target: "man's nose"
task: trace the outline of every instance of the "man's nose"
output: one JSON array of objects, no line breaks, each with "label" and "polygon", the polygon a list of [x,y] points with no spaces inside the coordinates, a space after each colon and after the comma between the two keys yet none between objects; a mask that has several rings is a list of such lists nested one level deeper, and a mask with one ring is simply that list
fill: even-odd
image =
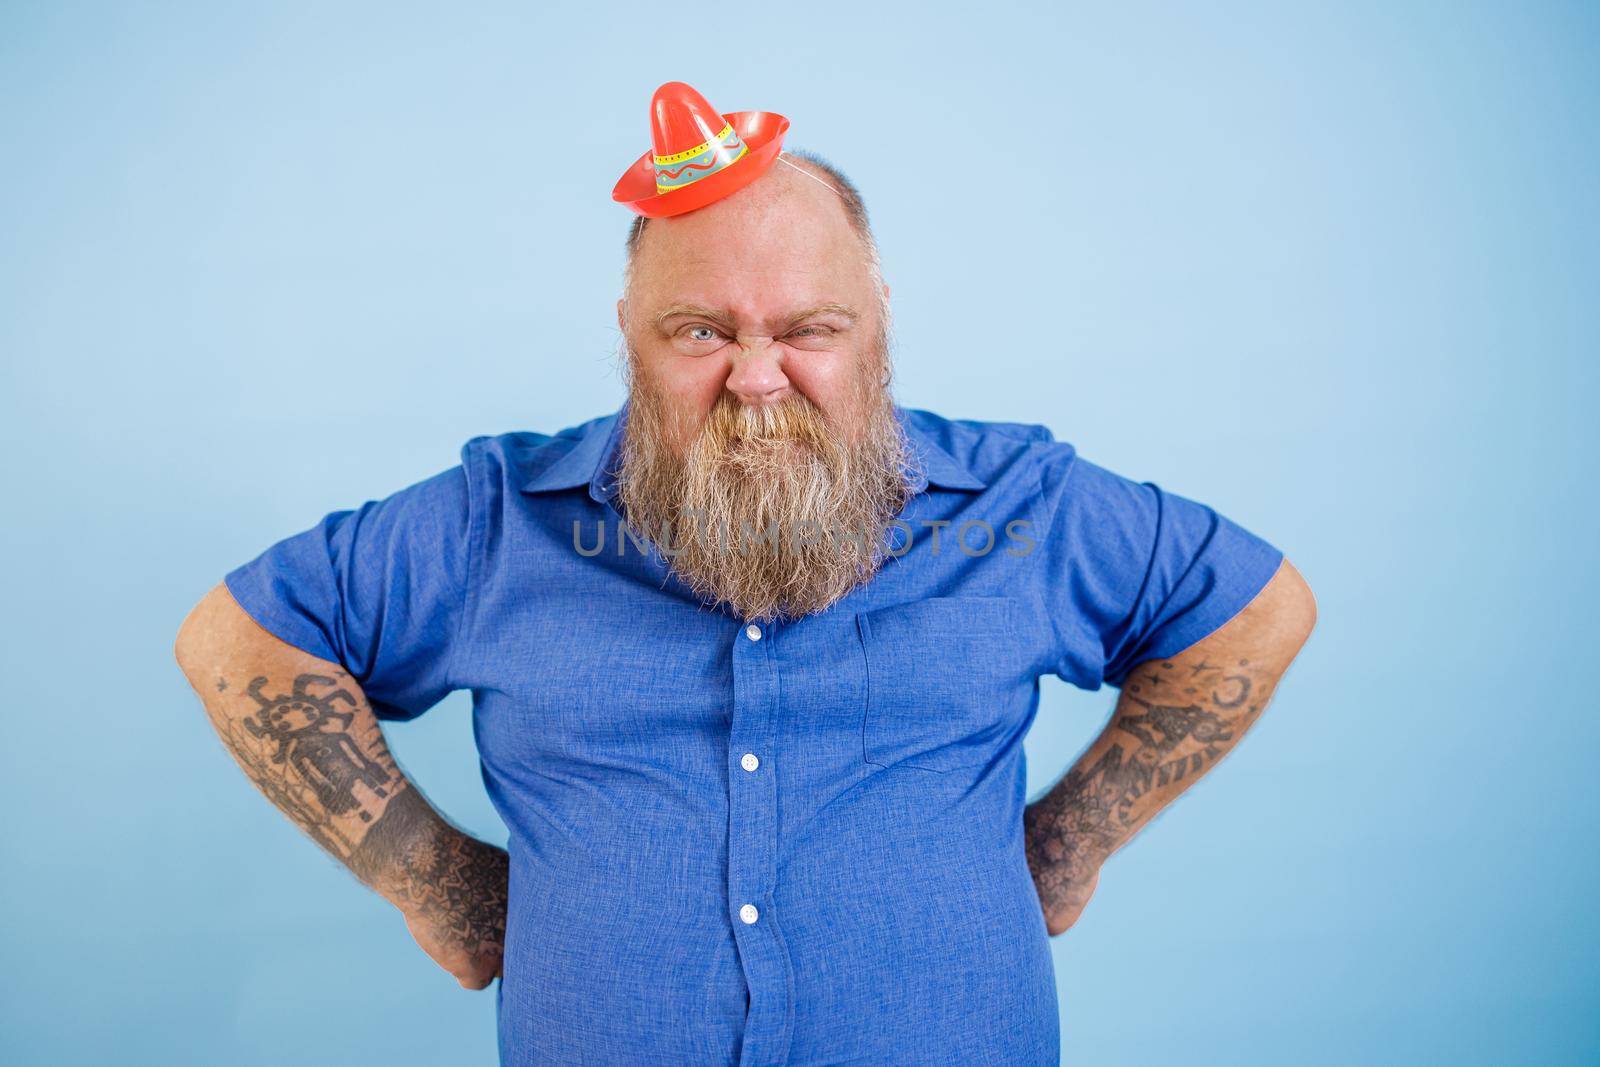
[{"label": "man's nose", "polygon": [[754,406],[760,406],[780,400],[790,384],[781,366],[781,351],[770,338],[752,339],[741,338],[726,385],[742,402]]}]

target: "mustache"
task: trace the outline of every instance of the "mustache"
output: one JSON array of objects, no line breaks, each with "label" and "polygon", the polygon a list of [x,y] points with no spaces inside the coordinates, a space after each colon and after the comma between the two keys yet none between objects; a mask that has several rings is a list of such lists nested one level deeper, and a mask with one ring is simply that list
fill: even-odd
[{"label": "mustache", "polygon": [[[620,508],[629,527],[657,544],[672,570],[703,600],[726,604],[746,619],[797,616],[821,610],[869,578],[886,557],[886,540],[878,535],[909,498],[910,456],[887,389],[875,386],[876,373],[860,374],[827,409],[796,390],[771,403],[751,404],[724,390],[703,415],[647,378],[635,378],[617,478]],[[732,551],[717,531],[727,531],[738,550]]]},{"label": "mustache", "polygon": [[797,392],[768,405],[749,406],[726,394],[714,405],[689,448],[689,463],[736,463],[748,471],[762,464],[773,464],[772,474],[779,475],[782,468],[806,458],[822,461],[830,470],[840,465],[842,437],[826,414],[810,400]]},{"label": "mustache", "polygon": [[803,393],[791,393],[775,402],[752,406],[739,401],[731,393],[723,392],[707,415],[704,431],[727,436],[785,439],[798,439],[814,433],[828,423],[827,415]]}]

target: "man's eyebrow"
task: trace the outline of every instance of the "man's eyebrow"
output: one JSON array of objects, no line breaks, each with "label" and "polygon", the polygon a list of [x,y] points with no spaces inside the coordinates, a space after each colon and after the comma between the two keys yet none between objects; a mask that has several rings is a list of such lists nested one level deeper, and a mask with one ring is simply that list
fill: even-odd
[{"label": "man's eyebrow", "polygon": [[729,317],[726,311],[722,309],[713,309],[701,305],[684,303],[677,303],[668,306],[653,318],[658,325],[665,323],[668,319],[681,316],[706,318],[725,322]]},{"label": "man's eyebrow", "polygon": [[821,314],[836,314],[848,319],[851,323],[855,323],[859,317],[858,313],[848,305],[837,303],[823,303],[796,313],[787,320],[791,324]]},{"label": "man's eyebrow", "polygon": [[[655,321],[658,326],[675,317],[697,317],[725,323],[733,318],[726,309],[717,309],[690,303],[677,303],[668,306],[655,316]],[[859,318],[859,314],[848,305],[834,302],[827,302],[810,307],[785,317],[785,324],[790,325],[821,314],[834,314],[847,318],[853,325]]]}]

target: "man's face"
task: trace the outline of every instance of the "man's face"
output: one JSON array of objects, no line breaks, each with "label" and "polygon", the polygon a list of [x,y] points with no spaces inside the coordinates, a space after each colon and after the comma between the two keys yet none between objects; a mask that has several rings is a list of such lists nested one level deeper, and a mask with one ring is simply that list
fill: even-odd
[{"label": "man's face", "polygon": [[842,432],[856,426],[865,414],[856,408],[861,377],[880,385],[887,353],[880,351],[886,290],[879,294],[861,241],[849,223],[837,193],[779,163],[756,182],[728,198],[680,217],[651,220],[636,255],[631,289],[618,304],[618,317],[630,351],[631,373],[639,384],[648,384],[674,412],[683,434],[693,436],[720,398],[749,407],[769,406],[797,394],[812,403]]},{"label": "man's face", "polygon": [[888,390],[886,299],[836,191],[780,164],[737,194],[684,216],[650,221],[636,253],[632,283],[617,311],[627,347],[630,407],[617,495],[630,525],[677,550],[667,552],[674,571],[698,592],[751,618],[801,615],[824,609],[873,574],[883,559],[881,529],[904,506],[909,457]]}]

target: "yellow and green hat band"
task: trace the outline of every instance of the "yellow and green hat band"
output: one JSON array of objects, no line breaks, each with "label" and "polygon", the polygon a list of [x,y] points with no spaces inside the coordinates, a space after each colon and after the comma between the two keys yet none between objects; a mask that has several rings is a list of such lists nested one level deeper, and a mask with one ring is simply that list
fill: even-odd
[{"label": "yellow and green hat band", "polygon": [[721,170],[735,162],[746,154],[748,147],[729,123],[712,139],[685,151],[666,156],[654,155],[657,194],[661,194],[686,186]]}]

